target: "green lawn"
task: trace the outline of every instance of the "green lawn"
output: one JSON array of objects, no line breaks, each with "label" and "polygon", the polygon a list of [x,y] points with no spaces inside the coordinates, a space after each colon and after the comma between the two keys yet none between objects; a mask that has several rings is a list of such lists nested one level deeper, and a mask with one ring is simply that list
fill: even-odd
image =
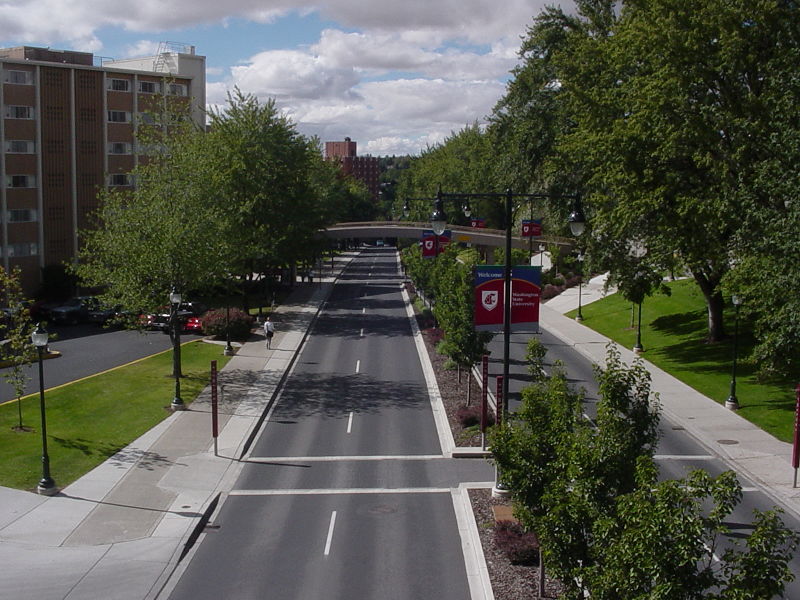
[{"label": "green lawn", "polygon": [[[724,403],[730,391],[733,349],[734,311],[731,305],[726,313],[726,329],[730,336],[728,340],[714,344],[706,343],[707,315],[704,298],[692,280],[670,282],[671,296],[657,295],[644,301],[642,316],[642,344],[645,349],[644,358],[716,401]],[[763,382],[755,379],[755,366],[746,360],[753,345],[753,338],[745,323],[740,323],[739,354],[736,394],[741,407],[739,413],[745,418],[784,441],[791,442],[793,433],[795,401],[794,382],[788,381]],[[631,305],[617,293],[582,307],[584,324],[629,349],[636,343],[636,328],[631,328]],[[567,314],[574,318],[575,311]]]},{"label": "green lawn", "polygon": [[[52,476],[59,487],[66,486],[153,427],[169,415],[169,406],[174,394],[171,350],[138,362],[45,392],[46,404],[48,448]],[[18,403],[10,402],[0,406],[0,485],[20,489],[34,489],[41,476],[41,441],[39,397],[38,393],[22,399],[23,424],[31,430],[19,432],[14,429],[18,424]],[[196,341],[182,345],[182,365],[184,377],[181,381],[181,396],[187,404],[196,397],[208,383],[211,360],[217,360],[220,370],[231,358],[223,356],[220,346]],[[44,362],[44,368],[58,368],[58,358]]]}]

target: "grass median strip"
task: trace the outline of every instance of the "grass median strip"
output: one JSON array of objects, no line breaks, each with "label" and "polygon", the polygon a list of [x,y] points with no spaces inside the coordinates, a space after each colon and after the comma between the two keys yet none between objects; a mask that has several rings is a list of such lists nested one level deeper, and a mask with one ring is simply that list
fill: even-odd
[{"label": "grass median strip", "polygon": [[[645,349],[644,358],[698,391],[720,403],[724,403],[730,392],[733,352],[734,309],[727,297],[725,324],[729,339],[716,343],[707,343],[707,312],[703,296],[693,281],[681,280],[668,283],[672,291],[671,297],[659,294],[646,298],[642,306],[642,344]],[[782,441],[791,442],[793,434],[795,401],[794,382],[777,380],[760,380],[756,375],[757,366],[747,360],[755,342],[747,322],[740,322],[736,394],[740,405],[739,414]],[[638,330],[632,324],[632,305],[619,294],[613,294],[582,307],[583,324],[629,349],[635,345]],[[567,314],[574,318],[576,310]]]},{"label": "grass median strip", "polygon": [[[170,350],[129,365],[50,390],[45,390],[48,446],[52,476],[60,488],[74,481],[169,416],[168,408],[174,395],[174,380],[172,376],[172,354]],[[22,398],[22,408],[24,431],[14,429],[19,423],[17,402],[10,402],[0,406],[0,485],[20,489],[34,489],[41,475],[41,420],[39,393]],[[211,360],[217,360],[220,370],[231,358],[223,356],[220,346],[196,341],[181,346],[182,365],[181,395],[188,404],[208,385]],[[58,359],[46,361],[44,368],[58,368]]]}]

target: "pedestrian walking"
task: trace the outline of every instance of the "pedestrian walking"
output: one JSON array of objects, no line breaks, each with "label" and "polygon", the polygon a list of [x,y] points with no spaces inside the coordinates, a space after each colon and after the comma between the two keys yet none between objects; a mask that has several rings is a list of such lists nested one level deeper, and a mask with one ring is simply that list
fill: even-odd
[{"label": "pedestrian walking", "polygon": [[274,324],[271,320],[271,317],[268,316],[263,324],[263,328],[265,333],[266,341],[266,346],[268,349],[271,348],[271,342],[274,335]]}]

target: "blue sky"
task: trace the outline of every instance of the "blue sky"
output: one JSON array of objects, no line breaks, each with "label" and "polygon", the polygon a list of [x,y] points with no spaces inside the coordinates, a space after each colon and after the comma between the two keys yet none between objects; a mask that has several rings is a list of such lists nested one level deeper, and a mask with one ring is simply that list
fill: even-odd
[{"label": "blue sky", "polygon": [[[0,0],[0,46],[31,45],[93,52],[99,56],[115,58],[152,55],[162,40],[194,45],[207,62],[207,100],[210,106],[224,105],[226,93],[235,86],[264,100],[272,97],[304,134],[319,136],[324,142],[349,136],[358,143],[359,154],[415,154],[477,120],[481,123],[502,95],[509,71],[515,66],[521,37],[544,4],[544,0],[319,0],[313,3],[300,0],[11,0]],[[563,0],[564,9],[570,9],[571,1]]]}]

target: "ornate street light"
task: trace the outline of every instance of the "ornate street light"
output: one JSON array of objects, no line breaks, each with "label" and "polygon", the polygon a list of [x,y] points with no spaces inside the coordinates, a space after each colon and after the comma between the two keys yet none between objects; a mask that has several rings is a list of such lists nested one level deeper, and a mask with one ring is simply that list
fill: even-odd
[{"label": "ornate street light", "polygon": [[575,237],[579,236],[584,232],[586,223],[586,218],[583,212],[580,199],[580,196],[576,196],[573,208],[567,219],[571,232]]},{"label": "ornate street light", "polygon": [[50,465],[47,444],[46,417],[44,388],[43,365],[43,353],[47,346],[49,339],[49,335],[40,322],[31,335],[32,342],[36,348],[38,353],[40,396],[41,428],[42,438],[42,477],[37,486],[37,493],[44,495],[54,495],[57,491],[56,485],[50,474]]},{"label": "ornate street light", "polygon": [[436,198],[433,210],[430,217],[431,226],[436,236],[442,235],[446,228],[447,222],[447,215],[444,210],[441,192],[439,192]]},{"label": "ornate street light", "polygon": [[171,403],[171,407],[173,411],[180,410],[185,410],[185,405],[181,397],[180,383],[180,379],[182,375],[181,368],[180,341],[180,325],[178,321],[178,313],[182,299],[182,295],[173,287],[169,295],[169,299],[171,304],[171,316],[170,320],[172,329],[173,339],[173,375],[175,379],[175,390],[174,397]]},{"label": "ornate street light", "polygon": [[736,377],[738,349],[739,309],[742,303],[741,297],[733,294],[732,301],[735,308],[734,351],[733,352],[732,375],[729,396],[725,403],[726,408],[733,410],[737,410],[739,406],[738,400],[736,394]]}]

